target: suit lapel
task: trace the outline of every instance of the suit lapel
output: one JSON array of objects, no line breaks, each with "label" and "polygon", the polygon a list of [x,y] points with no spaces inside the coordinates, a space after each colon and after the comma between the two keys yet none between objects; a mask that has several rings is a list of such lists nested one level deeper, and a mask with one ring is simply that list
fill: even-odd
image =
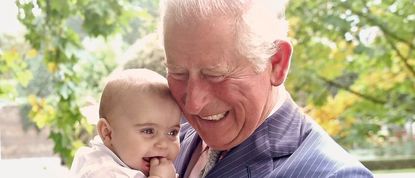
[{"label": "suit lapel", "polygon": [[[223,159],[218,162],[208,175],[208,177],[239,177],[243,175],[250,177],[249,175],[258,175],[256,171],[264,172],[268,172],[272,170],[272,159],[270,156],[268,136],[267,128],[268,128],[267,124],[262,124],[255,132],[252,136],[236,147],[227,152]],[[253,177],[258,177],[256,176],[250,176]]]},{"label": "suit lapel", "polygon": [[185,129],[181,131],[185,134],[182,141],[181,142],[181,148],[179,152],[178,156],[175,161],[176,169],[176,170],[179,175],[179,177],[184,177],[187,168],[190,161],[195,148],[196,148],[198,144],[201,140],[199,136],[197,135],[195,130],[190,127],[187,128],[189,129]]},{"label": "suit lapel", "polygon": [[228,152],[223,159],[218,162],[208,175],[208,177],[244,177],[248,174],[248,177],[264,177],[280,164],[280,162],[286,159],[297,149],[302,136],[305,130],[310,130],[301,123],[303,116],[299,114],[298,109],[289,97],[280,108],[267,119],[264,122],[249,138],[239,145]]}]

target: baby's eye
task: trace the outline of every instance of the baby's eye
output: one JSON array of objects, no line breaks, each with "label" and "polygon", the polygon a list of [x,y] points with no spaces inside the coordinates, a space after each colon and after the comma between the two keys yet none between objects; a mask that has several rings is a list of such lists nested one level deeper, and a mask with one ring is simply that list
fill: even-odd
[{"label": "baby's eye", "polygon": [[139,132],[150,135],[155,133],[155,130],[152,128],[145,128],[143,129]]},{"label": "baby's eye", "polygon": [[179,131],[180,130],[176,130],[176,129],[171,131],[167,134],[173,137],[176,137],[178,135]]}]

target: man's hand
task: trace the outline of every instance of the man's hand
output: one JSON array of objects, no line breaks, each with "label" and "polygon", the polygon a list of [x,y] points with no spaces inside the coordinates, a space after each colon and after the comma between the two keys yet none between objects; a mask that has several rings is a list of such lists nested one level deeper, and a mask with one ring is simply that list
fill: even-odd
[{"label": "man's hand", "polygon": [[172,161],[169,160],[165,158],[152,158],[150,162],[150,165],[149,178],[176,178],[176,171]]}]

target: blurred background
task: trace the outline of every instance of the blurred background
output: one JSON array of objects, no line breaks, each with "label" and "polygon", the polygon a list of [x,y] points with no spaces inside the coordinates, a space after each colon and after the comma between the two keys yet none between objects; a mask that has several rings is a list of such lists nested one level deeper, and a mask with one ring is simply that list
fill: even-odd
[{"label": "blurred background", "polygon": [[[86,145],[95,133],[95,123],[98,118],[97,106],[105,77],[114,71],[129,68],[146,67],[165,75],[163,52],[158,36],[159,0],[1,0],[0,8],[0,177],[66,177],[74,154],[79,147]],[[293,63],[285,85],[302,108],[329,132],[332,137],[370,169],[379,177],[415,177],[415,0],[364,0],[360,1],[336,0],[328,2],[324,0],[292,0],[289,4],[286,15],[290,25],[290,37],[294,46]]]}]

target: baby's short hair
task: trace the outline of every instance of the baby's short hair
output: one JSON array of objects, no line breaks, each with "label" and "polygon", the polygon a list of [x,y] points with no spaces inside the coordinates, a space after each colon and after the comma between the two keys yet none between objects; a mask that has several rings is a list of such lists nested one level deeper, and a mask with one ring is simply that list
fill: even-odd
[{"label": "baby's short hair", "polygon": [[99,111],[99,118],[108,118],[108,115],[117,103],[121,97],[129,97],[124,95],[124,93],[130,93],[126,91],[140,92],[136,94],[157,94],[164,98],[168,99],[172,99],[172,96],[168,87],[167,81],[164,77],[157,73],[148,69],[140,68],[142,69],[129,69],[121,71],[118,71],[110,75],[107,81],[101,96]]}]

